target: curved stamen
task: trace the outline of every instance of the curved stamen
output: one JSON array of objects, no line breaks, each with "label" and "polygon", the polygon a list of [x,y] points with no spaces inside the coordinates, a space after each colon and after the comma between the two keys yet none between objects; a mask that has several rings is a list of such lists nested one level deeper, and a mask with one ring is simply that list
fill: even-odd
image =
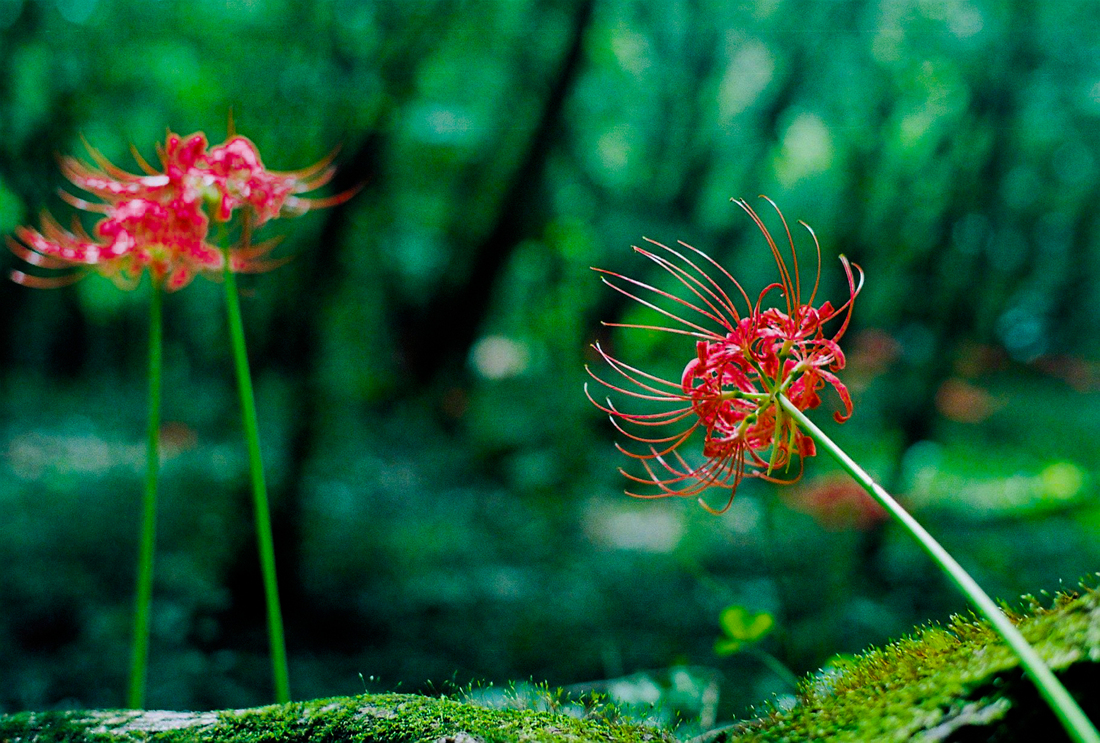
[{"label": "curved stamen", "polygon": [[733,199],[733,202],[742,208],[752,219],[765,238],[773,255],[780,273],[782,290],[786,301],[788,315],[794,314],[791,302],[793,286],[788,269],[775,241],[758,215],[746,201]]},{"label": "curved stamen", "polygon": [[[678,244],[694,252],[703,258],[713,266],[734,285],[745,302],[748,314],[752,315],[752,304],[748,297],[747,293],[739,282],[722,266],[710,256],[706,253],[682,241],[677,241]],[[721,292],[719,285],[707,275],[707,279]],[[734,303],[730,300],[728,303],[732,307]]]},{"label": "curved stamen", "polygon": [[[716,338],[721,338],[721,336],[701,326],[686,320],[650,302],[639,297],[609,281],[606,277],[601,277],[601,281],[613,289],[647,307],[686,326]],[[610,275],[671,299],[706,316],[704,311],[686,301],[656,289],[642,282],[601,269],[595,268],[593,270]]]},{"label": "curved stamen", "polygon": [[[848,278],[850,289],[850,298],[827,318],[830,320],[841,312],[847,310],[847,313],[841,327],[833,338],[834,341],[839,339],[847,329],[854,306],[855,299],[862,289],[864,283],[865,275],[861,267],[857,264],[850,263],[844,254],[840,258]],[[859,280],[857,286],[851,269],[854,268],[859,272]]]},{"label": "curved stamen", "polygon": [[609,421],[614,428],[624,435],[635,441],[648,444],[661,444],[676,441],[678,445],[688,438],[698,425],[698,424],[688,429],[688,431],[675,434],[665,437],[652,438],[648,437],[642,437],[628,431],[619,423],[614,415],[609,416]]},{"label": "curved stamen", "polygon": [[714,340],[720,338],[720,336],[679,329],[668,328],[663,326],[657,326],[640,324],[624,323],[616,323],[601,321],[602,326],[607,327],[628,328],[633,329],[652,330],[690,336],[706,340]]},{"label": "curved stamen", "polygon": [[591,347],[598,352],[604,360],[614,367],[624,369],[643,378],[672,387],[678,390],[680,389],[680,384],[666,380],[651,374],[645,372],[630,365],[624,363],[606,353],[602,348],[599,343],[594,343]]},{"label": "curved stamen", "polygon": [[767,201],[777,213],[781,221],[787,236],[792,257],[793,266],[794,288],[794,305],[797,310],[801,305],[800,273],[797,254],[790,228],[783,214],[773,200],[766,196],[762,195],[760,197]]},{"label": "curved stamen", "polygon": [[[722,327],[728,329],[730,325],[729,319],[705,296],[689,283],[689,279],[694,280],[688,273],[668,260],[651,252],[637,246],[633,246],[633,250],[655,263],[671,275],[682,284],[707,307],[709,311],[689,304],[690,307]],[[666,292],[661,292],[666,296],[678,300],[676,296]]]},{"label": "curved stamen", "polygon": [[[689,290],[703,301],[711,309],[715,316],[721,318],[720,323],[730,332],[739,321],[740,316],[724,294],[719,295],[713,290],[689,272],[668,260],[636,246],[634,250],[656,262],[678,278]],[[700,271],[694,264],[674,250],[649,239],[644,238],[649,242],[660,247],[682,260],[697,271]],[[707,297],[703,296],[700,290],[716,302],[720,307],[715,307]],[[684,283],[689,280],[694,286]]]},{"label": "curved stamen", "polygon": [[[628,374],[609,362],[609,365],[622,376],[642,389],[648,392],[652,392],[654,396],[647,396],[642,399],[652,399],[660,401],[672,401],[681,402],[686,399],[682,393],[674,393],[649,386],[635,379]],[[586,365],[585,368],[587,373],[594,379],[609,388],[622,392],[625,391],[613,385],[597,375]],[[637,396],[637,393],[626,391],[632,396]]]},{"label": "curved stamen", "polygon": [[[721,299],[721,303],[727,310],[732,318],[739,321],[740,315],[736,309],[734,302],[720,285],[708,274],[693,261],[678,251],[648,238],[643,238],[648,242],[658,246],[677,257],[689,266],[712,287],[714,291]],[[745,300],[751,312],[751,306],[748,302],[747,296],[739,283],[707,254],[679,240],[677,244],[697,254],[713,265],[717,267],[736,288]]]},{"label": "curved stamen", "polygon": [[812,308],[820,283],[822,261],[820,244],[816,234],[810,226],[801,220],[799,222],[810,234],[813,240],[815,246],[817,265],[814,284],[808,304]]}]

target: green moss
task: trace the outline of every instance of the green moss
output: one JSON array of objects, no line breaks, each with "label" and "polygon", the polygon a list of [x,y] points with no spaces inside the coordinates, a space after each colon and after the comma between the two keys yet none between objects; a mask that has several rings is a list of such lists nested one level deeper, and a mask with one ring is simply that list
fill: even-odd
[{"label": "green moss", "polygon": [[[796,705],[788,710],[774,710],[761,720],[739,725],[711,738],[713,742],[762,743],[824,739],[838,741],[1009,741],[1058,740],[1061,727],[1029,681],[1023,677],[1015,656],[985,622],[956,616],[945,626],[929,626],[905,639],[871,651],[810,678],[801,687]],[[1045,661],[1054,669],[1091,718],[1100,721],[1100,642],[1100,591],[1082,587],[1081,593],[1060,594],[1048,609],[1029,596],[1026,614],[1009,614]]]},{"label": "green moss", "polygon": [[452,700],[409,695],[384,694],[319,700],[245,710],[203,713],[109,711],[26,713],[0,717],[0,740],[33,743],[94,743],[144,741],[179,743],[186,741],[216,741],[220,743],[326,743],[346,742],[374,743],[411,743],[433,741],[460,743],[477,740],[487,743],[560,743],[641,743],[672,740],[666,734],[642,726],[583,719],[532,710],[495,710]]},{"label": "green moss", "polygon": [[[704,736],[708,743],[772,743],[811,740],[850,741],[1052,741],[1060,739],[1060,726],[1022,673],[1015,657],[984,622],[957,616],[945,626],[927,626],[911,636],[814,675],[802,684],[796,706],[788,710],[773,710],[763,718]],[[0,741],[27,743],[95,743],[145,741],[180,743],[184,741],[320,743],[352,741],[363,743],[512,743],[641,743],[674,740],[669,733],[607,719],[582,719],[538,710],[494,709],[460,701],[411,695],[382,694],[319,700],[245,710],[199,713],[108,711],[25,713],[0,717]],[[1100,590],[1082,587],[1080,594],[1060,594],[1048,609],[1032,599],[1025,613],[1010,616],[1095,721],[1100,715],[1100,619]]]}]

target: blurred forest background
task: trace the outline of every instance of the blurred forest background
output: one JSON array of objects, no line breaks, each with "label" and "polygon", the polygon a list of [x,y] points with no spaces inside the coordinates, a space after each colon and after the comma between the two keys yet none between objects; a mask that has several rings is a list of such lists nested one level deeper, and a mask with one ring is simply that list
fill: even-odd
[{"label": "blurred forest background", "polygon": [[[272,496],[293,693],[297,698],[511,680],[592,686],[645,701],[675,690],[725,719],[790,688],[756,653],[716,656],[720,610],[734,604],[775,615],[776,629],[759,647],[798,673],[966,608],[909,539],[881,521],[821,457],[791,489],[747,481],[728,515],[713,518],[689,501],[639,501],[625,497],[612,428],[581,392],[596,339],[636,365],[676,376],[692,352],[690,340],[602,329],[598,321],[645,317],[588,270],[593,264],[660,282],[660,270],[630,252],[643,236],[705,248],[756,292],[775,275],[764,241],[729,198],[767,194],[822,238],[824,298],[846,297],[838,252],[863,265],[868,278],[846,342],[856,414],[843,428],[831,423],[832,397],[815,417],[912,509],[993,595],[1007,599],[1071,585],[1100,567],[1100,514],[1095,473],[1100,455],[1100,333],[1100,35],[1093,3],[1010,0],[665,0],[152,0],[0,0],[0,234],[50,211],[67,223],[57,154],[86,155],[80,137],[132,171],[131,142],[148,159],[167,129],[224,139],[228,110],[275,170],[303,167],[341,144],[334,192],[364,183],[350,203],[264,228],[294,260],[274,272],[246,278],[244,308]],[[97,276],[54,291],[0,285],[0,711],[123,704],[128,664],[144,438],[148,283],[130,293]],[[164,455],[148,706],[174,708],[241,707],[269,702],[272,693],[247,474],[219,285],[201,280],[167,299]]]}]

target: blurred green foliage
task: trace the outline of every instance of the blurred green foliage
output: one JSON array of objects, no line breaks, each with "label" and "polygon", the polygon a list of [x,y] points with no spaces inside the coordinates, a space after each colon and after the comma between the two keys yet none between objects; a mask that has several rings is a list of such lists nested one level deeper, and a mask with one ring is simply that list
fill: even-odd
[{"label": "blurred green foliage", "polygon": [[719,623],[723,635],[715,642],[715,652],[720,656],[732,655],[745,647],[761,640],[774,629],[774,617],[767,612],[754,612],[741,605],[732,605],[722,610],[719,616]]},{"label": "blurred green foliage", "polygon": [[[729,198],[766,193],[822,238],[824,298],[843,296],[837,252],[861,264],[869,276],[846,344],[857,415],[835,436],[906,502],[994,595],[1009,597],[1072,582],[1100,565],[1095,474],[1100,430],[1098,179],[1100,88],[1091,4],[974,0],[765,0],[735,4],[710,0],[398,0],[251,1],[0,0],[0,232],[34,221],[43,207],[68,222],[55,155],[83,155],[81,137],[127,168],[131,143],[148,159],[167,128],[222,138],[229,110],[274,169],[300,168],[341,144],[335,190],[364,185],[351,203],[265,228],[263,235],[285,234],[290,265],[244,282],[246,320],[271,485],[295,697],[359,693],[361,672],[382,690],[505,678],[567,685],[689,665],[718,668],[722,717],[788,688],[752,658],[714,656],[718,612],[735,603],[775,616],[767,651],[798,672],[964,608],[915,545],[878,520],[824,518],[813,507],[833,468],[813,460],[804,483],[784,491],[749,481],[726,517],[713,518],[687,502],[640,502],[622,496],[611,430],[580,392],[596,339],[630,362],[676,378],[692,348],[674,337],[608,331],[598,321],[643,317],[588,271],[592,264],[659,282],[658,271],[628,250],[643,236],[705,248],[753,291],[774,279],[766,247]],[[119,705],[123,697],[140,494],[147,286],[128,294],[95,276],[55,292],[0,285],[0,710]],[[260,586],[218,286],[199,282],[166,301],[165,456],[148,704],[176,708],[248,707],[270,699]]]}]

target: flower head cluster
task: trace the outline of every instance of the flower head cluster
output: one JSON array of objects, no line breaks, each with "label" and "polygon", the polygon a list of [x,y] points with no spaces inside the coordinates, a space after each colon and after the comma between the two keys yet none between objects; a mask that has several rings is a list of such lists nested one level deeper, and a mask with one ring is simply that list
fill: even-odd
[{"label": "flower head cluster", "polygon": [[[135,286],[146,269],[156,283],[171,291],[184,287],[199,273],[217,278],[227,265],[235,272],[261,272],[281,263],[266,258],[275,241],[254,245],[250,243],[251,229],[279,216],[298,216],[311,208],[331,206],[349,197],[350,193],[322,199],[309,199],[300,195],[318,188],[332,178],[331,155],[312,166],[295,172],[275,172],[264,167],[256,146],[244,136],[232,135],[226,142],[209,148],[206,136],[200,132],[185,137],[169,132],[163,145],[156,146],[161,168],[153,168],[135,151],[141,175],[119,169],[89,145],[92,164],[69,157],[61,158],[62,173],[78,188],[96,198],[93,202],[64,192],[63,197],[76,208],[102,215],[90,235],[76,218],[68,230],[47,213],[43,215],[40,229],[20,227],[8,242],[10,249],[32,266],[48,269],[78,269],[63,276],[41,277],[14,270],[11,278],[21,284],[39,287],[56,286],[74,281],[89,271],[97,271],[129,289]],[[228,222],[238,210],[244,215],[241,244],[226,251],[207,241],[211,222]]]},{"label": "flower head cluster", "polygon": [[[638,400],[671,405],[669,409],[633,413],[620,410],[610,397],[603,403],[588,395],[595,405],[609,414],[613,425],[644,450],[618,449],[643,465],[645,477],[622,471],[629,480],[656,488],[655,493],[628,493],[640,498],[695,497],[713,485],[731,491],[725,508],[713,509],[700,499],[702,506],[717,513],[727,510],[743,477],[757,477],[776,482],[792,482],[801,476],[801,459],[815,454],[814,442],[778,404],[781,394],[802,411],[821,405],[820,391],[828,386],[837,391],[844,409],[834,415],[839,423],[849,419],[853,408],[849,392],[835,373],[846,363],[838,342],[847,328],[855,298],[862,287],[863,271],[840,256],[850,289],[847,301],[835,308],[829,301],[814,306],[820,279],[820,245],[808,225],[818,255],[814,285],[804,301],[798,257],[788,225],[776,206],[790,246],[790,263],[750,204],[735,201],[753,220],[765,238],[778,268],[779,280],[763,288],[754,303],[739,283],[711,257],[682,242],[677,249],[648,240],[652,247],[634,249],[666,271],[684,288],[683,297],[608,270],[598,269],[607,285],[674,322],[672,327],[619,323],[608,326],[661,331],[695,338],[695,354],[685,365],[679,380],[667,380],[629,365],[608,354],[598,343],[593,347],[619,378],[606,379],[588,370],[591,376],[610,391]],[[702,462],[694,465],[680,452],[686,442],[697,435],[702,435]],[[800,471],[791,478],[784,475],[797,454]],[[830,338],[825,332],[826,323],[839,318],[841,323]],[[654,302],[661,297],[677,305],[675,312]],[[727,280],[731,292],[711,274]],[[736,309],[743,302],[744,314]]]}]

